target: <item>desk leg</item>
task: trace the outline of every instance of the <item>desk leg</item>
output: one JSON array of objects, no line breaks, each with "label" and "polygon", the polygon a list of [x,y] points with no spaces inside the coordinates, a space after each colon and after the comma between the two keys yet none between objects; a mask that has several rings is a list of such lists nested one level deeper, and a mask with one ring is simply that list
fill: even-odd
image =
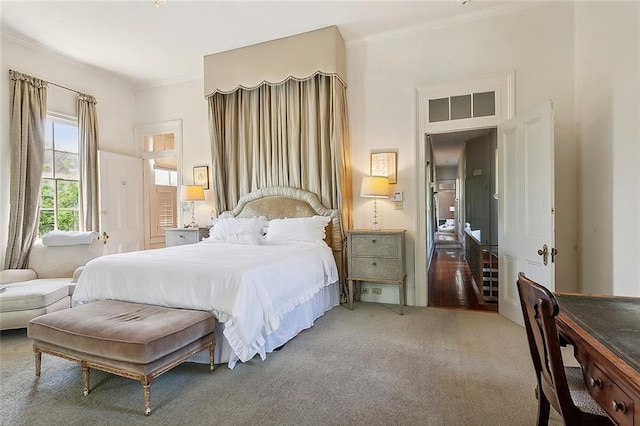
[{"label": "desk leg", "polygon": [[348,289],[349,305],[349,309],[352,310],[353,310],[353,280],[348,280]]},{"label": "desk leg", "polygon": [[403,315],[403,308],[405,303],[404,296],[404,280],[400,282],[399,287],[399,293],[400,311],[400,315]]}]

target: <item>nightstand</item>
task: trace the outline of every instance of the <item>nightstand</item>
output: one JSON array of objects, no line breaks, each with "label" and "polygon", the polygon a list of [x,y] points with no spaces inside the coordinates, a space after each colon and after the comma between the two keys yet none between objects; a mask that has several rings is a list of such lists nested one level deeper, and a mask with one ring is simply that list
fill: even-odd
[{"label": "nightstand", "polygon": [[166,247],[176,246],[196,243],[209,236],[209,228],[172,228],[165,230],[165,243]]},{"label": "nightstand", "polygon": [[398,285],[399,291],[400,314],[403,315],[404,298],[404,286],[406,278],[405,257],[405,230],[382,230],[378,231],[366,230],[349,230],[347,236],[348,274],[349,308],[353,310],[353,283],[360,281],[373,282]]}]

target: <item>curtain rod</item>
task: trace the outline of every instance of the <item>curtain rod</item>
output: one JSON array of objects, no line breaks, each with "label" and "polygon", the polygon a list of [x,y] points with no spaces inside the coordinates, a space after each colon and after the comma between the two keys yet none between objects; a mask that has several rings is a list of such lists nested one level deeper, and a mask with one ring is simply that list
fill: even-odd
[{"label": "curtain rod", "polygon": [[53,82],[47,81],[48,84],[64,89],[69,91],[74,92],[79,95],[83,95],[85,94],[78,91],[64,86]]},{"label": "curtain rod", "polygon": [[[73,92],[79,95],[86,95],[86,94],[59,84],[42,79],[38,77],[32,77],[44,81],[49,84],[69,91]],[[30,76],[21,72],[10,69],[9,72],[14,72],[30,77],[32,76]]]}]

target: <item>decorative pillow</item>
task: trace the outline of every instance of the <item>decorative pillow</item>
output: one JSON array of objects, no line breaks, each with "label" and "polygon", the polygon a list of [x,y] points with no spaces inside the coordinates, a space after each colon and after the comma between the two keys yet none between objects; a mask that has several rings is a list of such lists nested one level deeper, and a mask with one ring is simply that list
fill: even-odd
[{"label": "decorative pillow", "polygon": [[267,218],[262,217],[242,218],[225,217],[216,219],[210,231],[209,240],[221,241],[234,244],[248,244],[255,245],[260,243],[264,238],[264,231],[268,224]]},{"label": "decorative pillow", "polygon": [[270,221],[267,230],[266,241],[307,241],[309,242],[324,241],[326,234],[325,229],[331,219],[329,216],[314,216],[312,217],[291,218],[279,219],[274,219]]}]

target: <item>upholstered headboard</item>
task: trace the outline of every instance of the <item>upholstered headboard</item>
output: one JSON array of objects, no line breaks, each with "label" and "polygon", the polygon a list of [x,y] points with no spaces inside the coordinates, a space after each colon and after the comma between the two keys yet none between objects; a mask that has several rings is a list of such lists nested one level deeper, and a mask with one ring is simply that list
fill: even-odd
[{"label": "upholstered headboard", "polygon": [[338,210],[325,208],[314,193],[297,188],[277,186],[262,188],[242,196],[233,210],[222,213],[219,217],[245,217],[264,216],[268,219],[302,217],[318,215],[331,217],[331,221],[327,227],[327,244],[333,249],[336,260],[340,259],[340,254],[342,250],[342,240],[341,219]]}]

